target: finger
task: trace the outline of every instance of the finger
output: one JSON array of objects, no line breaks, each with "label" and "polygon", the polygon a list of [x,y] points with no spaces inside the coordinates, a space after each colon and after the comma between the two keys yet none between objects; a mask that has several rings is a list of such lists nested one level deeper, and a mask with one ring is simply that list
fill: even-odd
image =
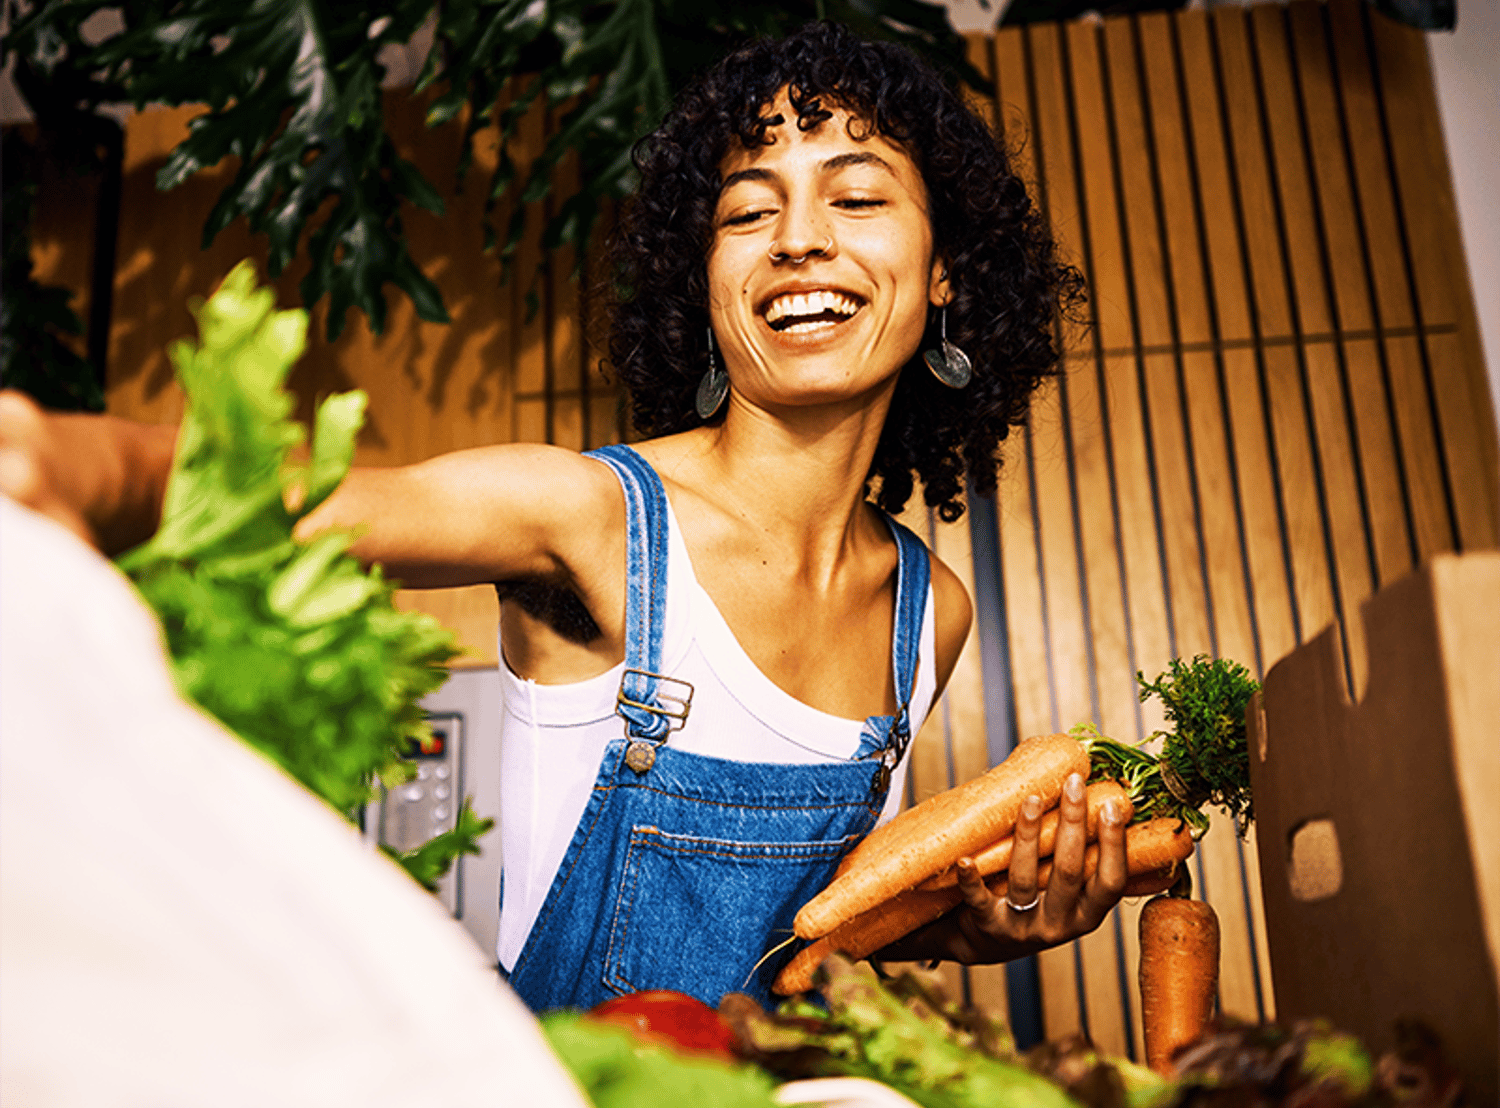
[{"label": "finger", "polygon": [[82,516],[61,498],[53,494],[41,477],[40,472],[33,458],[19,449],[0,449],[0,493],[63,526],[89,545],[97,546],[97,538]]},{"label": "finger", "polygon": [[1010,862],[1006,900],[1007,905],[1035,905],[1038,887],[1039,846],[1042,803],[1040,797],[1034,795],[1027,798],[1023,804],[1014,832],[1014,846]]},{"label": "finger", "polygon": [[1087,845],[1087,815],[1083,775],[1074,773],[1065,782],[1059,807],[1059,821],[1053,856],[1053,866],[1048,882],[1047,913],[1050,919],[1061,921],[1072,916],[1083,886],[1085,857]]},{"label": "finger", "polygon": [[27,429],[35,426],[41,417],[41,410],[34,400],[24,393],[13,389],[0,390],[0,442],[8,441],[16,435],[26,433]]},{"label": "finger", "polygon": [[1101,812],[1098,828],[1098,861],[1094,873],[1088,880],[1084,896],[1085,900],[1084,913],[1092,925],[1102,920],[1123,894],[1128,878],[1127,858],[1125,843],[1125,827],[1128,817],[1125,810],[1114,801],[1108,801]]},{"label": "finger", "polygon": [[41,485],[39,474],[33,460],[21,450],[12,448],[0,448],[0,492],[21,503],[30,506],[34,505],[40,497]]},{"label": "finger", "polygon": [[979,918],[980,924],[988,930],[1000,913],[1000,901],[989,888],[972,858],[963,857],[956,864],[957,882],[965,902]]}]

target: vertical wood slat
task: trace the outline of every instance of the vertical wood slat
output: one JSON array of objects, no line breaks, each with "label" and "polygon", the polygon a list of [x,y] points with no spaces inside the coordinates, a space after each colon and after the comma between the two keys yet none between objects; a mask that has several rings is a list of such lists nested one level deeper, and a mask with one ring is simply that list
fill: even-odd
[{"label": "vertical wood slat", "polygon": [[[1359,635],[1358,622],[1349,620],[1351,605],[1371,591],[1373,580],[1368,550],[1357,456],[1351,448],[1344,414],[1346,401],[1340,352],[1328,338],[1339,326],[1327,288],[1326,251],[1308,156],[1286,10],[1277,6],[1264,6],[1250,11],[1251,41],[1260,69],[1272,174],[1284,223],[1284,244],[1290,275],[1301,389],[1305,397],[1309,456],[1314,470],[1320,520],[1334,573],[1330,582],[1335,611],[1352,637]],[[1362,650],[1351,652],[1354,687],[1362,687],[1364,659]]]},{"label": "vertical wood slat", "polygon": [[[1079,721],[1098,719],[1103,702],[1115,702],[1101,683],[1130,674],[1130,649],[1125,613],[1106,425],[1107,393],[1100,387],[1099,361],[1110,336],[1128,343],[1137,330],[1127,273],[1128,245],[1117,229],[1118,198],[1111,175],[1097,171],[1108,166],[1112,135],[1105,124],[1109,94],[1097,38],[1082,24],[1070,24],[1063,38],[1069,109],[1066,120],[1077,155],[1071,182],[1050,179],[1045,198],[1049,213],[1076,211],[1077,230],[1064,247],[1078,255],[1093,286],[1102,290],[1097,309],[1099,333],[1075,348],[1076,360],[1060,385],[1062,438],[1071,455],[1070,476],[1074,505],[1068,524],[1082,593],[1079,597],[1083,653],[1078,658],[1057,655],[1057,714],[1052,729],[1065,730]],[[1084,981],[1079,991],[1082,1026],[1102,1049],[1125,1054],[1137,1035],[1129,1023],[1128,993],[1122,996],[1123,967],[1119,921],[1116,915],[1078,943],[1075,961]],[[1054,623],[1053,643],[1067,641],[1069,612],[1054,600],[1058,616]],[[1088,681],[1068,681],[1069,673],[1088,673]],[[1064,518],[1061,506],[1052,507],[1055,517]]]},{"label": "vertical wood slat", "polygon": [[[968,639],[939,706],[948,731],[952,780],[955,784],[983,773],[990,766],[990,748],[978,618],[972,622]],[[975,579],[976,569],[967,519],[947,525],[928,515],[933,552],[957,573],[971,597],[976,596]],[[979,966],[965,968],[960,976],[964,993],[971,1003],[1004,1019],[1009,1015],[1009,993],[1004,966]],[[995,39],[986,35],[970,35],[966,37],[968,59],[986,79],[992,89],[996,87]],[[998,132],[1003,128],[996,97],[974,95],[972,99],[990,127]]]},{"label": "vertical wood slat", "polygon": [[1369,275],[1376,326],[1384,333],[1381,344],[1397,443],[1395,460],[1403,479],[1414,558],[1419,562],[1456,544],[1443,466],[1430,419],[1431,406],[1418,339],[1410,335],[1390,335],[1390,331],[1412,329],[1418,322],[1401,233],[1401,226],[1383,131],[1380,98],[1366,41],[1363,6],[1355,0],[1334,0],[1327,9],[1331,44],[1359,214],[1370,267]]},{"label": "vertical wood slat", "polygon": [[[1240,510],[1239,475],[1232,453],[1233,431],[1225,426],[1224,351],[1185,350],[1178,365],[1183,394],[1182,417],[1196,493],[1210,646],[1206,652],[1256,663],[1258,656],[1249,577],[1244,557],[1244,513]],[[1175,342],[1192,345],[1202,326],[1217,345],[1216,322],[1221,314],[1205,293],[1217,287],[1205,265],[1205,206],[1194,192],[1184,85],[1179,74],[1173,25],[1165,15],[1144,17],[1138,22],[1143,78],[1149,83],[1154,159],[1163,212],[1184,213],[1163,221],[1168,238],[1183,240],[1174,251],[1172,294],[1178,309]],[[1252,935],[1261,906],[1245,887],[1244,873],[1257,867],[1253,849],[1247,860],[1233,829],[1220,818],[1203,842],[1204,896],[1220,910],[1224,940],[1220,987],[1220,1009],[1239,1018],[1257,1020],[1268,1014]]]},{"label": "vertical wood slat", "polygon": [[1399,226],[1412,282],[1421,335],[1426,338],[1427,370],[1459,550],[1491,548],[1496,544],[1500,499],[1500,447],[1496,447],[1495,415],[1483,375],[1475,370],[1484,364],[1474,309],[1465,278],[1466,268],[1436,102],[1422,35],[1387,20],[1367,17],[1365,21],[1390,168],[1398,201]]},{"label": "vertical wood slat", "polygon": [[[1325,9],[1301,4],[1289,10],[1291,37],[1325,250],[1327,275],[1340,332],[1371,332],[1378,324],[1358,194],[1350,167],[1349,143],[1345,137],[1335,62],[1324,28]],[[1412,567],[1412,545],[1399,455],[1394,447],[1382,352],[1374,339],[1348,339],[1340,344],[1347,384],[1348,418],[1355,436],[1369,543],[1374,563],[1376,585],[1399,578]]]},{"label": "vertical wood slat", "polygon": [[[1228,474],[1211,433],[1217,422],[1217,383],[1211,358],[1201,352],[1179,352],[1174,355],[1148,354],[1142,359],[1149,400],[1148,420],[1161,519],[1158,529],[1164,549],[1174,654],[1220,653],[1219,617],[1235,612],[1236,588],[1210,589],[1209,568],[1234,571],[1239,549],[1235,522],[1215,484]],[[1189,219],[1172,218],[1166,191],[1171,163],[1160,156],[1175,145],[1178,111],[1170,110],[1142,110],[1141,97],[1153,73],[1159,78],[1173,73],[1160,19],[1106,27],[1106,37],[1113,36],[1113,67],[1123,78],[1116,100],[1116,119],[1129,120],[1142,155],[1127,179],[1127,201],[1136,231],[1132,239],[1165,241],[1173,224],[1179,237],[1188,237]],[[1236,839],[1215,829],[1201,844],[1199,868],[1206,896],[1231,909],[1220,913],[1226,954],[1222,961],[1220,994],[1225,1010],[1239,1016],[1258,1016],[1238,878],[1240,859]],[[1201,275],[1184,273],[1182,282],[1157,265],[1137,267],[1137,300],[1162,302],[1169,331],[1165,343],[1178,348],[1184,340],[1179,306],[1186,290],[1201,288]],[[1165,667],[1166,656],[1141,657],[1147,673]],[[1215,416],[1206,427],[1192,417],[1194,404]],[[1146,61],[1146,43],[1156,38],[1154,66]],[[1122,128],[1120,148],[1124,158],[1132,135]],[[1175,252],[1179,259],[1198,253],[1184,245]],[[1228,540],[1215,552],[1214,539]]]},{"label": "vertical wood slat", "polygon": [[[1012,537],[1029,539],[1029,550],[1017,551],[1018,572],[1035,574],[1038,620],[1038,668],[1028,681],[1017,677],[1017,726],[1021,736],[1056,731],[1056,691],[1051,631],[1052,605],[1070,600],[1076,606],[1077,588],[1058,588],[1057,577],[1076,568],[1046,551],[1068,545],[1058,543],[1058,525],[1043,518],[1048,507],[1066,510],[1067,498],[1058,503],[1052,491],[1058,487],[1058,460],[1067,456],[1059,437],[1041,431],[1056,424],[1037,421],[1026,439],[1028,494],[1031,509],[1028,529]],[[1025,109],[1032,131],[1038,188],[1046,190],[1045,181],[1067,181],[1071,175],[1057,167],[1072,164],[1062,109],[1061,27],[1027,27],[1024,38],[1027,89]],[[1044,1003],[1043,1024],[1049,1037],[1081,1027],[1082,1013],[1077,998],[1077,978],[1072,952],[1046,951],[1037,957]],[[1045,408],[1060,403],[1055,383],[1050,383],[1038,393],[1037,402]],[[1069,224],[1067,217],[1054,214],[1054,226]],[[1028,552],[1036,558],[1029,570],[1023,566]]]}]

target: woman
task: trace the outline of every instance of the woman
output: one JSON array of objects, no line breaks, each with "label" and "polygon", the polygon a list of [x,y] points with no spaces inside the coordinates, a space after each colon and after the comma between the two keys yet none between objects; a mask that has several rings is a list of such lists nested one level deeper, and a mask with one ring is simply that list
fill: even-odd
[{"label": "woman", "polygon": [[[619,288],[609,351],[646,441],[582,456],[551,447],[514,445],[467,451],[392,471],[356,471],[304,527],[365,525],[355,553],[414,587],[496,582],[502,593],[502,969],[533,1008],[591,1004],[613,993],[666,986],[715,1002],[730,988],[764,995],[783,958],[755,963],[788,933],[794,911],[828,881],[840,855],[899,804],[909,742],[954,667],[972,615],[957,577],[892,520],[920,477],[926,502],[951,521],[961,513],[960,487],[994,491],[997,444],[1057,360],[1053,322],[1077,295],[1077,275],[1058,265],[1037,214],[990,133],[934,73],[906,52],[824,24],[734,53],[700,81],[637,152],[642,186],[616,241]],[[1082,781],[1065,790],[1052,883],[1036,895],[1038,801],[1029,801],[1018,828],[1008,901],[997,901],[968,865],[960,869],[966,905],[902,945],[902,955],[994,962],[1070,939],[1095,927],[1124,889],[1123,812],[1103,820],[1098,872],[1084,881]],[[115,538],[155,509],[166,452],[161,437],[113,424],[112,452],[135,466],[60,492],[41,479],[32,496]],[[30,441],[29,473],[43,472],[63,430],[11,405],[6,441]]]}]

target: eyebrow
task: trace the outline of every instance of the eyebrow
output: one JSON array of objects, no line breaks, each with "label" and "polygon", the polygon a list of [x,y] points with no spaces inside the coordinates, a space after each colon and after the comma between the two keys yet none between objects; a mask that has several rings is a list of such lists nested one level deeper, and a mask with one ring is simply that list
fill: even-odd
[{"label": "eyebrow", "polygon": [[[818,168],[821,173],[828,174],[856,165],[871,165],[884,170],[894,177],[896,173],[891,164],[875,153],[866,151],[857,151],[836,155],[822,162]],[[748,181],[771,182],[775,180],[775,174],[763,168],[752,167],[730,174],[721,184],[721,192],[737,184]]]}]

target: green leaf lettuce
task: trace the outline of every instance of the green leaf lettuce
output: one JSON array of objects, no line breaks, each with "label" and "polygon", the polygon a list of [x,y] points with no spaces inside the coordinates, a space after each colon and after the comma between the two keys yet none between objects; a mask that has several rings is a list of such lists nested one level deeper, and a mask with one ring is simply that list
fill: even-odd
[{"label": "green leaf lettuce", "polygon": [[[393,583],[347,554],[352,535],[331,531],[305,542],[292,534],[298,520],[334,491],[349,469],[366,399],[358,392],[328,398],[317,411],[309,459],[304,465],[289,464],[289,451],[304,441],[304,429],[289,418],[295,401],[282,386],[304,346],[306,315],[301,311],[274,311],[271,291],[256,287],[252,266],[241,262],[209,300],[192,305],[200,330],[198,342],[179,342],[169,351],[187,399],[159,531],[119,561],[163,624],[178,688],[341,813],[352,817],[370,797],[378,775],[396,773],[402,755],[430,732],[418,700],[444,682],[443,663],[455,653],[451,634],[429,616],[396,610]],[[421,880],[428,884],[488,826],[465,808],[456,841],[422,854]],[[292,489],[303,490],[298,508],[287,507]]]}]

